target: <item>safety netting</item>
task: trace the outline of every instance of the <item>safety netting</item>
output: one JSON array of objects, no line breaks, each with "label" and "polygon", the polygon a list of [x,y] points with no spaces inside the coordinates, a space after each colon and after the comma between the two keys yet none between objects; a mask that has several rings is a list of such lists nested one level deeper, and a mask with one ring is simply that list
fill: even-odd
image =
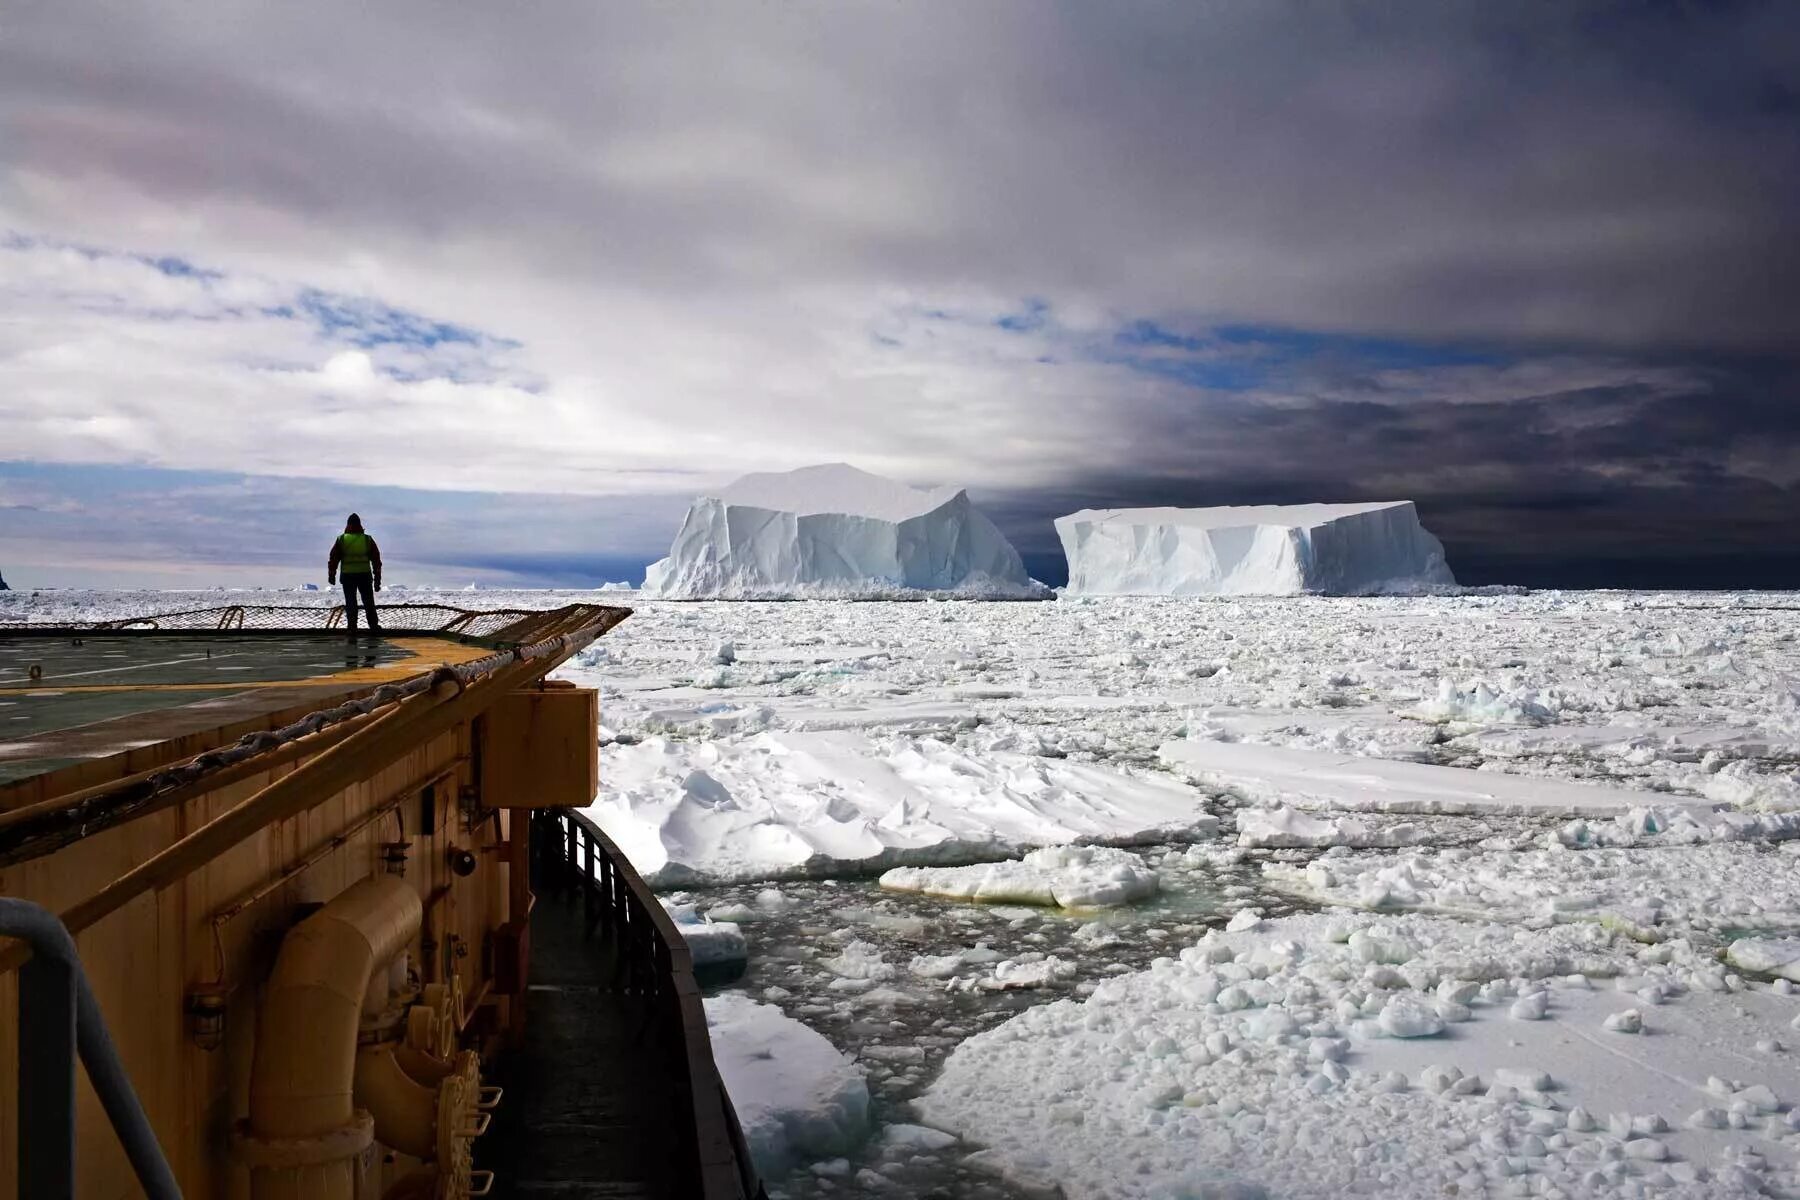
[{"label": "safety netting", "polygon": [[[500,644],[517,644],[532,641],[597,618],[608,628],[617,620],[607,620],[605,614],[626,612],[604,606],[578,605],[542,610],[520,609],[471,610],[443,604],[377,605],[381,633],[432,633],[469,638]],[[344,605],[292,605],[230,605],[114,618],[72,626],[57,624],[55,628],[77,628],[88,631],[223,631],[324,632],[345,630]],[[0,624],[3,631],[41,631],[51,627],[41,623]]]}]

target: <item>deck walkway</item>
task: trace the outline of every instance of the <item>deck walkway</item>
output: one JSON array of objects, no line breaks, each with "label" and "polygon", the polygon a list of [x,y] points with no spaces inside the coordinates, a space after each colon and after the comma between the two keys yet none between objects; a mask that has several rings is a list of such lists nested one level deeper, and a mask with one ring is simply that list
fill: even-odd
[{"label": "deck walkway", "polygon": [[491,1131],[478,1143],[478,1166],[498,1172],[493,1195],[531,1200],[680,1200],[670,1173],[682,1153],[675,1138],[679,1099],[667,1085],[668,1063],[651,1047],[649,1001],[618,990],[614,957],[602,934],[584,940],[580,897],[541,894],[533,913],[526,1044],[497,1063],[491,1080],[506,1088]]}]

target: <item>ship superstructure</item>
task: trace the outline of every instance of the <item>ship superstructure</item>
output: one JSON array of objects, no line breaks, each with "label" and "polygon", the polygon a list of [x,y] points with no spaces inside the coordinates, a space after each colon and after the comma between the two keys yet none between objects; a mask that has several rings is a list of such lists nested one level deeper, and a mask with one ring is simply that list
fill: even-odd
[{"label": "ship superstructure", "polygon": [[[681,935],[603,834],[579,815],[598,787],[597,692],[545,678],[560,663],[626,618],[630,610],[589,604],[537,612],[386,606],[380,635],[346,639],[339,610],[234,606],[86,626],[0,628],[0,910],[0,1028],[0,1199],[128,1196],[385,1198],[528,1194],[549,1166],[547,1104],[604,1139],[604,1112],[614,1112],[638,1159],[593,1155],[549,1182],[572,1194],[742,1198],[759,1192],[717,1075]],[[632,1079],[582,1055],[607,1044],[631,1047]]]}]

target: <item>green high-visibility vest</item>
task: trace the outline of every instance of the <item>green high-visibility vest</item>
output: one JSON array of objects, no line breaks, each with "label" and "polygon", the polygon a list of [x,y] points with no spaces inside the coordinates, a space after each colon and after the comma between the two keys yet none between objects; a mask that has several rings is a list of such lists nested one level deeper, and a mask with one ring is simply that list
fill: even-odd
[{"label": "green high-visibility vest", "polygon": [[344,533],[340,537],[341,556],[340,561],[340,572],[345,575],[362,575],[371,573],[370,547],[370,537],[365,534]]}]

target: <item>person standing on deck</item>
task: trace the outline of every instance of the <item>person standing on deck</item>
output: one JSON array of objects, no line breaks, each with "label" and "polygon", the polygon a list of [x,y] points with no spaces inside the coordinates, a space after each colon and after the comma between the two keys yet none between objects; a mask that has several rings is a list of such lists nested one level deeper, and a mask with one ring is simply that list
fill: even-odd
[{"label": "person standing on deck", "polygon": [[344,532],[335,540],[328,559],[328,584],[336,582],[341,571],[345,605],[345,614],[348,638],[355,639],[358,624],[357,607],[359,595],[370,632],[379,632],[380,624],[374,602],[374,593],[381,590],[381,556],[375,540],[364,531],[359,515],[352,513],[347,520]]}]

